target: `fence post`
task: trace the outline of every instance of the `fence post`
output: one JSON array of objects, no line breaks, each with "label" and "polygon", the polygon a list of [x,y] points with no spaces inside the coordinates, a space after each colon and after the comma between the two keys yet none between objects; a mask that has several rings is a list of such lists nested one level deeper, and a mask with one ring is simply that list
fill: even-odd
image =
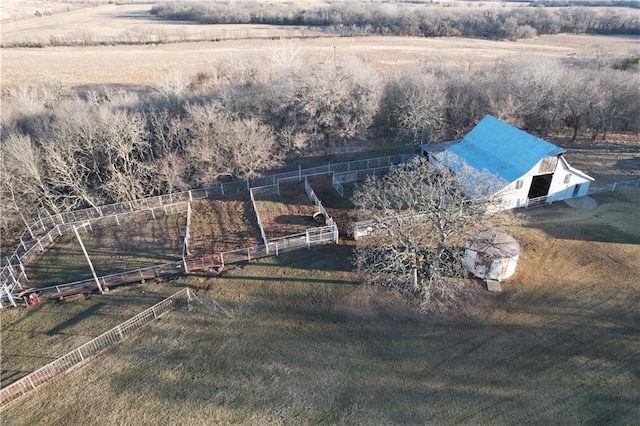
[{"label": "fence post", "polygon": [[309,250],[310,246],[310,240],[309,235],[309,231],[308,228],[305,232],[306,238],[307,247]]},{"label": "fence post", "polygon": [[120,326],[119,324],[117,327],[117,330],[122,340],[123,338],[124,340],[124,336]]},{"label": "fence post", "polygon": [[[9,300],[13,307],[17,307],[13,297],[12,298],[11,292],[5,284],[4,286],[4,290]],[[13,278],[13,275],[12,276]],[[15,281],[15,278],[14,279]]]},{"label": "fence post", "polygon": [[614,192],[616,188],[617,182],[613,184],[612,188],[612,192]]},{"label": "fence post", "polygon": [[25,279],[28,280],[28,278],[25,271],[25,267],[20,257],[17,257],[18,262],[21,269],[21,275],[24,275]]},{"label": "fence post", "polygon": [[224,186],[221,182],[220,186],[221,188],[221,192],[224,197]]},{"label": "fence post", "polygon": [[30,384],[35,391],[36,387],[31,378],[31,374],[30,373],[27,377],[28,380]]},{"label": "fence post", "polygon": [[85,358],[84,357],[82,354],[81,349],[80,351],[80,346],[77,350],[78,354],[79,354],[82,361],[84,361]]}]

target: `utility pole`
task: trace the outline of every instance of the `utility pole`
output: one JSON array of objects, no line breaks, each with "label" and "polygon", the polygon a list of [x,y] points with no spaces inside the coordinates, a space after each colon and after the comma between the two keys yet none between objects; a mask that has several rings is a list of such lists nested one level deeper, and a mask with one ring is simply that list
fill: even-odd
[{"label": "utility pole", "polygon": [[92,273],[95,281],[100,292],[100,293],[104,293],[104,291],[100,283],[92,263],[87,252],[82,240],[81,239],[79,234],[75,225],[73,225],[73,228],[82,250],[90,267]]}]

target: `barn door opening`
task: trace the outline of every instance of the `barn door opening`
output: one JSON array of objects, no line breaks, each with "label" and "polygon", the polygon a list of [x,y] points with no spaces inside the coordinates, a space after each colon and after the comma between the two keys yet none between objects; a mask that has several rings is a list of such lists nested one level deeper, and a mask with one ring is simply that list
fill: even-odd
[{"label": "barn door opening", "polygon": [[579,191],[581,186],[580,184],[576,184],[574,187],[573,193],[572,196],[574,197],[578,196]]},{"label": "barn door opening", "polygon": [[538,198],[547,196],[550,188],[553,175],[553,173],[549,174],[546,174],[535,176],[533,178],[529,192],[528,197],[530,199]]}]

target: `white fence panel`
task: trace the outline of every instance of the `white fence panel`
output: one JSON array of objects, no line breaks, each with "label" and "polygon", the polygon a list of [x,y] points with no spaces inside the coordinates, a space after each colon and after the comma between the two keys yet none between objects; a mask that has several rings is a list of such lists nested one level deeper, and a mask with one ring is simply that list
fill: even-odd
[{"label": "white fence panel", "polygon": [[26,376],[0,390],[0,407],[3,407],[40,386],[55,377],[64,373],[94,355],[120,341],[128,334],[132,333],[172,309],[178,300],[190,300],[191,296],[189,289],[185,288],[148,309],[112,329]]}]

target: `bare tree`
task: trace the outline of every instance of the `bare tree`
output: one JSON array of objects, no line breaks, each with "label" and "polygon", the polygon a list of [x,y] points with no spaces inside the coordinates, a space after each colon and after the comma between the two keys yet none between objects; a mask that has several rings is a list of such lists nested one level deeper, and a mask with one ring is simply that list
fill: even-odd
[{"label": "bare tree", "polygon": [[594,88],[589,74],[585,74],[573,70],[565,72],[564,84],[562,94],[562,102],[564,109],[563,113],[564,121],[572,130],[572,142],[575,141],[580,131],[586,124],[590,110],[593,106],[598,95],[594,92]]},{"label": "bare tree", "polygon": [[158,193],[171,194],[175,191],[182,191],[190,188],[185,179],[187,172],[187,167],[186,160],[180,156],[177,152],[169,152],[164,156],[157,159],[155,164],[153,180],[155,188]]},{"label": "bare tree", "polygon": [[588,124],[593,141],[601,134],[603,140],[606,139],[607,133],[613,129],[624,130],[626,126],[633,128],[638,119],[638,114],[640,110],[640,103],[638,95],[638,86],[640,78],[632,73],[628,73],[607,70],[599,73],[599,77],[596,81],[594,89],[596,100],[592,105],[588,118]]},{"label": "bare tree", "polygon": [[218,79],[226,81],[229,84],[237,84],[246,85],[256,83],[263,80],[264,64],[264,59],[259,55],[247,55],[240,56],[237,55],[225,57],[218,63],[217,68]]},{"label": "bare tree", "polygon": [[191,81],[184,72],[177,70],[173,70],[166,73],[156,85],[156,90],[168,103],[174,103],[182,96],[186,93],[191,83]]},{"label": "bare tree", "polygon": [[371,233],[358,241],[354,263],[368,282],[396,289],[408,290],[420,295],[424,310],[446,310],[458,305],[462,299],[460,278],[466,276],[462,261],[462,250],[467,233],[484,222],[488,198],[493,192],[489,177],[462,166],[455,175],[439,163],[431,164],[425,159],[418,159],[393,169],[383,178],[371,178],[358,188],[353,196],[361,219],[370,220]]},{"label": "bare tree", "polygon": [[255,119],[233,119],[221,112],[219,108],[212,104],[187,107],[193,138],[186,151],[192,168],[192,173],[197,183],[208,186],[214,184],[222,177],[230,177],[245,179],[259,176],[261,171],[280,165],[282,158],[278,153],[276,140],[273,130]]},{"label": "bare tree", "polygon": [[383,101],[388,111],[388,118],[391,126],[395,128],[401,137],[409,138],[413,143],[427,143],[438,139],[445,125],[447,92],[445,82],[431,71],[424,69],[410,69],[394,77],[386,85]]},{"label": "bare tree", "polygon": [[316,135],[327,141],[348,139],[363,133],[372,123],[374,115],[377,110],[380,97],[380,88],[378,74],[371,66],[363,62],[354,60],[337,64],[311,64],[301,69],[294,70],[288,77],[280,81],[278,85],[279,92],[274,101],[274,111],[279,123],[279,128],[293,128],[296,132],[303,131],[312,135]]},{"label": "bare tree", "polygon": [[[4,207],[17,213],[25,223],[31,209],[39,207],[51,213],[59,212],[56,201],[57,197],[50,189],[46,182],[46,178],[42,168],[43,163],[40,151],[32,144],[31,137],[12,133],[3,139],[1,147],[0,168],[3,183],[0,187]],[[7,213],[3,210],[3,216]]]}]

